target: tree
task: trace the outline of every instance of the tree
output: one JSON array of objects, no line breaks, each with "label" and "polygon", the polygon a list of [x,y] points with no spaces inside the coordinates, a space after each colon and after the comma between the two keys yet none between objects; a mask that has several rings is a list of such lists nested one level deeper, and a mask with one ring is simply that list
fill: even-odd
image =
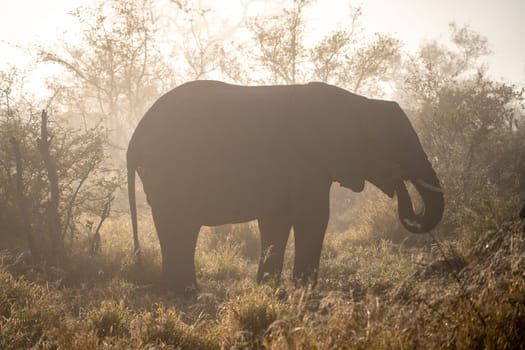
[{"label": "tree", "polygon": [[434,40],[422,44],[416,55],[409,56],[403,66],[405,67],[403,89],[413,106],[435,101],[437,94],[442,87],[452,84],[456,81],[468,78],[478,74],[483,74],[486,70],[486,66],[482,63],[482,59],[490,54],[487,39],[479,34],[473,31],[467,26],[459,27],[452,22],[449,26],[450,33],[449,42],[445,44]]},{"label": "tree", "polygon": [[185,78],[188,80],[195,80],[209,78],[209,74],[219,73],[222,67],[225,72],[232,73],[235,71],[235,67],[229,66],[225,51],[226,42],[233,39],[236,33],[244,24],[246,17],[247,7],[250,0],[239,2],[242,9],[242,14],[239,20],[233,23],[219,16],[211,7],[204,5],[202,1],[170,0],[174,3],[181,14],[181,20],[177,22],[176,31],[180,36],[181,46],[176,48],[181,56],[184,58],[184,65],[186,68]]},{"label": "tree", "polygon": [[448,213],[445,220],[459,231],[472,232],[472,226],[489,227],[500,224],[515,212],[520,198],[524,196],[525,144],[521,139],[524,131],[523,108],[523,89],[488,78],[481,58],[489,54],[487,40],[467,27],[460,28],[451,24],[451,35],[449,45],[430,42],[423,45],[416,56],[410,58],[404,89],[412,103],[420,136],[440,178],[446,193]]},{"label": "tree", "polygon": [[65,40],[61,42],[58,49],[41,49],[40,55],[43,61],[60,65],[69,76],[69,80],[63,81],[60,85],[65,86],[66,90],[62,95],[61,105],[69,105],[69,110],[79,110],[83,117],[92,126],[101,122],[110,130],[112,142],[118,147],[124,147],[134,127],[149,105],[163,92],[173,85],[174,75],[161,52],[158,40],[159,23],[152,0],[99,1],[92,7],[79,7],[73,14],[81,26],[80,42],[72,44]]},{"label": "tree", "polygon": [[304,14],[305,10],[313,1],[294,1],[293,6],[284,9],[282,13],[266,17],[259,17],[249,23],[248,28],[252,33],[256,45],[257,53],[254,58],[262,68],[262,76],[269,76],[268,82],[292,84],[317,80],[338,85],[357,93],[365,93],[381,94],[381,88],[380,83],[388,79],[398,66],[400,55],[400,42],[388,35],[376,33],[373,38],[366,38],[360,26],[361,9],[357,8],[353,9],[348,30],[338,30],[328,34],[318,42],[307,46],[304,35],[307,25]]},{"label": "tree", "polygon": [[[31,101],[20,88],[20,80],[15,73],[0,72],[3,96],[0,105],[0,184],[1,188],[0,227],[2,248],[21,249],[30,249],[33,257],[59,267],[63,263],[66,253],[65,244],[71,244],[78,233],[82,216],[93,217],[101,217],[100,209],[113,200],[113,196],[121,181],[119,172],[107,167],[105,148],[107,144],[107,134],[103,128],[96,127],[85,130],[69,127],[65,121],[55,117],[49,120],[47,112],[35,112]],[[11,91],[18,91],[18,94],[11,95]]]},{"label": "tree", "polygon": [[283,83],[288,84],[303,82],[307,74],[304,68],[307,52],[304,42],[304,30],[305,22],[303,12],[304,8],[312,1],[304,0],[294,1],[293,7],[289,9],[284,8],[282,13],[266,17],[260,17],[255,19],[249,23],[248,28],[252,33],[258,53],[254,59],[260,64],[262,69],[266,69],[268,74],[272,77],[268,80],[275,84]]}]

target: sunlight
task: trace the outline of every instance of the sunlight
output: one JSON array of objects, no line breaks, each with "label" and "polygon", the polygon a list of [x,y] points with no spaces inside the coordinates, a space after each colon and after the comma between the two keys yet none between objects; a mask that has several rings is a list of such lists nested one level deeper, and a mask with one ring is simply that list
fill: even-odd
[{"label": "sunlight", "polygon": [[0,327],[0,349],[323,349],[518,348],[525,343],[525,224],[525,125],[524,86],[525,46],[516,44],[525,36],[525,2],[374,0],[357,2],[346,0],[98,0],[0,1]]}]

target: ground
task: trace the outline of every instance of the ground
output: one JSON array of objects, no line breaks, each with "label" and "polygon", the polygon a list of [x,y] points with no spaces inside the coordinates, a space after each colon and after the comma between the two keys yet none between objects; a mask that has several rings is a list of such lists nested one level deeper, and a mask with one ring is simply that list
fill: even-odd
[{"label": "ground", "polygon": [[254,283],[257,262],[258,236],[254,224],[229,227],[218,233],[202,230],[197,253],[197,267],[201,293],[194,299],[178,299],[159,290],[157,283],[160,278],[160,257],[154,231],[149,220],[142,220],[141,235],[144,246],[144,266],[138,270],[132,259],[128,224],[119,219],[112,222],[105,229],[102,253],[92,256],[77,247],[70,256],[67,269],[56,269],[31,266],[24,257],[2,254],[0,277],[0,349],[38,348],[43,349],[115,349],[130,348],[153,349],[219,349],[223,348],[314,349],[410,349],[421,348],[470,349],[506,349],[525,348],[525,236],[519,222],[509,223],[496,231],[479,233],[479,240],[466,252],[456,240],[439,241],[428,235],[423,239],[392,240],[375,236],[357,229],[327,235],[323,252],[319,282],[315,289],[297,289],[289,282],[293,242],[289,243],[285,273],[281,284],[260,286]]}]

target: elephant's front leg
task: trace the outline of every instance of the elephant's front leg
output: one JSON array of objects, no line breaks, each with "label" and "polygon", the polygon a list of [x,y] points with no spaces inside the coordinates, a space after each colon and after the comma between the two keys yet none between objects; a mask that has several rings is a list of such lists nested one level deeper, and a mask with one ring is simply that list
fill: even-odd
[{"label": "elephant's front leg", "polygon": [[198,290],[195,272],[195,264],[194,259],[197,239],[200,227],[196,225],[188,223],[187,220],[177,218],[172,211],[165,208],[152,208],[152,212],[156,229],[158,234],[162,257],[162,282],[163,286],[178,295],[191,295]]},{"label": "elephant's front leg", "polygon": [[291,227],[291,221],[288,215],[283,215],[283,213],[276,213],[274,216],[261,218],[258,221],[261,239],[261,253],[257,275],[257,283],[278,281],[282,272],[285,250]]},{"label": "elephant's front leg", "polygon": [[295,244],[295,253],[293,277],[296,282],[301,285],[316,284],[322,246],[329,218],[329,186],[324,188],[312,186],[302,192],[295,207],[293,224]]}]

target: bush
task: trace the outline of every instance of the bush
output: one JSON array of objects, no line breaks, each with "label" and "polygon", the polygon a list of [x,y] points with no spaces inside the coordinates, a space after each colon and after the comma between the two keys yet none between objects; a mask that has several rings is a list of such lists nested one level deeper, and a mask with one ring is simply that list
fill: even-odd
[{"label": "bush", "polygon": [[53,329],[60,328],[63,321],[63,312],[60,305],[57,305],[51,294],[47,292],[45,288],[24,280],[15,278],[2,268],[0,276],[0,349],[15,349],[30,348],[44,340],[49,332]]},{"label": "bush", "polygon": [[171,308],[167,309],[161,305],[153,312],[147,312],[137,317],[133,322],[137,336],[140,340],[140,346],[154,345],[163,347],[168,346],[172,346],[178,349],[218,349],[219,347],[206,337],[207,333],[205,329],[201,329],[197,326],[189,326],[182,321],[178,312]]},{"label": "bush", "polygon": [[129,331],[128,327],[130,319],[129,312],[125,306],[124,301],[121,300],[120,302],[108,301],[103,302],[100,308],[91,311],[88,318],[98,338],[102,340],[107,337],[123,338],[129,335]]},{"label": "bush", "polygon": [[273,322],[281,318],[284,312],[284,307],[275,298],[268,289],[260,288],[255,288],[246,291],[240,296],[224,304],[220,312],[222,320],[222,326],[229,339],[227,341],[242,347],[257,348],[261,346],[263,336]]},{"label": "bush", "polygon": [[63,257],[65,243],[73,244],[80,230],[91,235],[93,240],[93,250],[97,250],[100,226],[109,213],[109,206],[113,199],[113,195],[120,184],[119,172],[107,167],[105,146],[107,142],[106,131],[102,128],[76,128],[63,117],[57,116],[49,120],[45,111],[38,113],[32,112],[33,108],[23,96],[16,100],[9,94],[15,83],[13,79],[4,81],[6,73],[0,73],[1,82],[11,85],[2,88],[7,95],[0,105],[0,183],[2,187],[0,205],[0,248],[15,250],[30,250],[34,258],[39,258],[56,265]]},{"label": "bush", "polygon": [[466,27],[460,28],[451,23],[450,43],[428,42],[421,46],[417,56],[411,58],[411,64],[407,66],[404,89],[407,96],[407,104],[411,104],[413,120],[424,147],[441,181],[445,197],[445,213],[440,231],[446,234],[458,234],[463,240],[465,250],[470,249],[480,233],[487,229],[497,229],[505,222],[515,217],[519,206],[525,197],[525,115],[523,107],[523,89],[511,84],[490,79],[486,73],[486,68],[480,60],[490,52],[486,38]]}]

